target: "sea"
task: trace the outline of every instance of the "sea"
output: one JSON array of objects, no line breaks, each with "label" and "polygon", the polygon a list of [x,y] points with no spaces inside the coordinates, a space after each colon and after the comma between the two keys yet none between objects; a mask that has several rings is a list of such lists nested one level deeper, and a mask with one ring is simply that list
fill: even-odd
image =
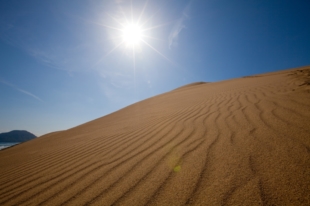
[{"label": "sea", "polygon": [[0,150],[5,149],[5,148],[10,147],[14,145],[21,143],[19,142],[0,142]]}]

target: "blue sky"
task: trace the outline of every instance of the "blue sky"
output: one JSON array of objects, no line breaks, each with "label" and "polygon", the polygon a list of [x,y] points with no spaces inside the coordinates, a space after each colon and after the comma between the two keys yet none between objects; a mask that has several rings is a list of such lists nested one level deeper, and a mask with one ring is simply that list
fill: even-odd
[{"label": "blue sky", "polygon": [[[67,129],[113,112],[133,103],[192,82],[202,81],[211,82],[294,67],[310,65],[310,2],[303,0],[176,0],[66,0],[29,0],[25,1],[9,0],[1,0],[0,8],[0,132],[7,132],[14,129],[27,130],[37,135],[42,135],[49,132]],[[122,41],[120,30],[129,21],[140,25],[144,32],[143,40],[134,49],[125,45]]]}]

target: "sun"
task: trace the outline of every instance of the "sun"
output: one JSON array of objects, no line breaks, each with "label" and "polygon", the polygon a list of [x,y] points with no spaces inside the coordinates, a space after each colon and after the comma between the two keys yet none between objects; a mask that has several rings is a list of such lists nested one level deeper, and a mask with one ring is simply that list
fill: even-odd
[{"label": "sun", "polygon": [[[99,62],[107,56],[114,52],[118,50],[122,50],[125,54],[133,58],[134,66],[135,67],[136,58],[136,54],[142,55],[147,48],[153,51],[171,63],[175,65],[172,61],[156,48],[158,46],[152,45],[156,42],[162,42],[163,40],[158,38],[154,36],[153,30],[158,29],[162,27],[166,27],[169,23],[157,24],[153,25],[156,15],[154,14],[149,17],[145,14],[148,9],[149,0],[141,0],[145,1],[144,5],[140,13],[134,12],[132,1],[124,1],[124,7],[120,7],[120,12],[116,12],[117,15],[113,15],[107,14],[107,18],[103,18],[114,20],[107,24],[103,23],[107,20],[103,20],[103,22],[93,22],[105,28],[108,33],[108,39],[111,40],[114,45],[111,49],[109,49],[99,61]],[[131,10],[126,8],[131,7]]]},{"label": "sun", "polygon": [[138,46],[141,43],[143,35],[142,29],[139,25],[135,24],[127,24],[122,31],[123,33],[123,40],[126,45],[132,47]]}]

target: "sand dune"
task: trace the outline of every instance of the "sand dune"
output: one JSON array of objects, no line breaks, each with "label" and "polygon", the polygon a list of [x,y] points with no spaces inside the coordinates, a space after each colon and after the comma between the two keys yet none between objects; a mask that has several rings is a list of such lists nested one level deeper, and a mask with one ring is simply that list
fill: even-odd
[{"label": "sand dune", "polygon": [[310,205],[310,67],[294,69],[213,83],[194,83],[140,102],[103,117],[68,130],[49,134],[0,152],[0,205],[177,205]]}]

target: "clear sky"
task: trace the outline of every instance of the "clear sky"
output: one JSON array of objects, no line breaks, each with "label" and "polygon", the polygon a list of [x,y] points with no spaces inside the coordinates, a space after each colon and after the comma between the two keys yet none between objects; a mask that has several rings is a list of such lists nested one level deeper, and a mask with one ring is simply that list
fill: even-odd
[{"label": "clear sky", "polygon": [[[67,129],[113,112],[133,103],[192,82],[202,81],[211,82],[255,74],[308,65],[310,64],[310,1],[306,0],[146,0],[29,0],[25,1],[15,0],[1,0],[0,5],[0,132],[7,132],[14,129],[27,130],[37,135],[42,135],[49,132]],[[126,32],[128,27],[136,27],[132,31]]]}]

